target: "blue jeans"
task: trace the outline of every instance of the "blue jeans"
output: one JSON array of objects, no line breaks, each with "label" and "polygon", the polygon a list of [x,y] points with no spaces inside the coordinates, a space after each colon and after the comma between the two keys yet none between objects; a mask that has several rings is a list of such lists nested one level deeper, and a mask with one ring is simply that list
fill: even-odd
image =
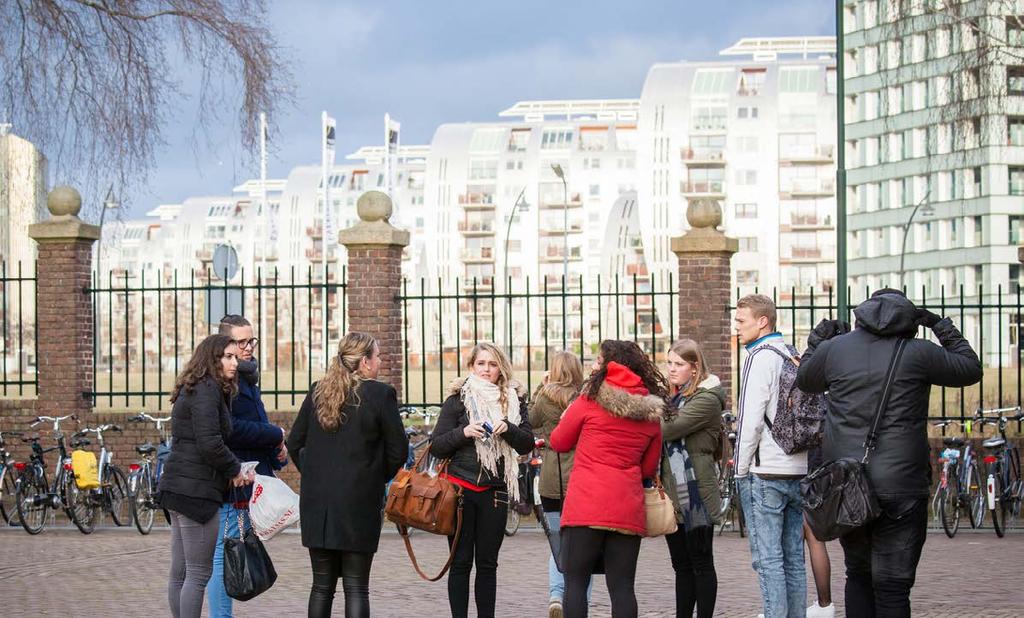
[{"label": "blue jeans", "polygon": [[238,536],[238,510],[230,503],[224,503],[219,512],[219,524],[215,550],[213,560],[213,567],[212,574],[207,586],[207,596],[210,618],[232,618],[232,600],[226,593],[223,576],[225,520],[227,520],[228,534],[234,538]]},{"label": "blue jeans", "polygon": [[751,496],[753,475],[744,477],[737,477],[735,480],[737,493],[739,497],[741,510],[744,518],[751,555],[751,563],[752,569],[757,573],[759,569],[759,565],[757,557],[756,531],[753,525],[754,514],[752,508]]},{"label": "blue jeans", "polygon": [[806,577],[804,559],[802,498],[799,480],[763,479],[753,474],[749,484],[749,497],[752,517],[748,517],[747,521],[751,536],[751,542],[756,545],[755,567],[758,573],[764,608],[765,618],[802,618],[806,611]]},{"label": "blue jeans", "polygon": [[[558,569],[553,556],[549,556],[549,599],[562,601],[564,599],[565,585],[564,575]],[[544,515],[547,521],[549,528],[555,535],[559,534],[560,526],[560,512],[555,511],[551,512],[544,511]],[[593,580],[591,577],[591,581],[587,591],[587,596],[588,602],[591,596]]]}]

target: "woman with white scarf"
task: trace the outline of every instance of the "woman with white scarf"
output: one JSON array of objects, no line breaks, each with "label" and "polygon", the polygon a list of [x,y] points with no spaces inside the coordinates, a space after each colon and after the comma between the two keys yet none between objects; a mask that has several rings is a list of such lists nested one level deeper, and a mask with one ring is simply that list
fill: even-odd
[{"label": "woman with white scarf", "polygon": [[[467,365],[471,375],[453,382],[450,395],[444,403],[432,436],[430,451],[436,457],[449,460],[446,478],[463,488],[463,524],[448,578],[449,603],[453,618],[468,617],[470,573],[475,559],[476,573],[475,598],[478,618],[493,618],[495,614],[498,555],[503,539],[509,499],[518,497],[518,455],[529,454],[535,443],[528,417],[524,392],[511,376],[511,364],[500,348],[490,343],[479,343],[470,353]],[[455,541],[455,537],[449,537],[449,545]]]}]

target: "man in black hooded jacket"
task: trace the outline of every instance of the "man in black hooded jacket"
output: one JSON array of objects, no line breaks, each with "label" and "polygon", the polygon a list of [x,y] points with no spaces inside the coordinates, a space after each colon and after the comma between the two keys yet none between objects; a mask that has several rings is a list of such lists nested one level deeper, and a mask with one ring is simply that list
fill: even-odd
[{"label": "man in black hooded jacket", "polygon": [[[863,458],[865,440],[880,400],[885,378],[899,338],[908,339],[894,375],[889,402],[880,422],[876,447],[869,459],[867,471],[884,513],[879,519],[841,538],[847,574],[845,593],[847,611],[850,616],[891,617],[911,616],[909,597],[926,534],[931,470],[926,432],[931,386],[964,387],[980,381],[983,369],[976,353],[950,320],[915,306],[901,291],[883,288],[855,309],[856,329],[847,333],[848,325],[832,320],[822,321],[811,334],[798,371],[797,386],[807,392],[828,392],[829,408],[824,424],[823,459]],[[940,345],[915,337],[921,325],[931,329]]]}]

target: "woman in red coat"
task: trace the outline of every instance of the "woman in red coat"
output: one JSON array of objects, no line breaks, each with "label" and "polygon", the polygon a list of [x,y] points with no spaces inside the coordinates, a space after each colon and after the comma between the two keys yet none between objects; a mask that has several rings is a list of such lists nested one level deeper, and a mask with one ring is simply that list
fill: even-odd
[{"label": "woman in red coat", "polygon": [[561,558],[566,584],[564,608],[566,618],[581,618],[587,615],[586,591],[591,574],[602,558],[614,618],[636,617],[638,611],[634,588],[636,566],[641,539],[646,530],[642,479],[655,477],[660,459],[661,445],[660,421],[666,404],[667,384],[647,355],[633,342],[607,340],[601,343],[596,370],[584,386],[581,396],[574,401],[550,436],[550,447],[559,452],[575,451],[574,470],[567,487],[561,522]]}]

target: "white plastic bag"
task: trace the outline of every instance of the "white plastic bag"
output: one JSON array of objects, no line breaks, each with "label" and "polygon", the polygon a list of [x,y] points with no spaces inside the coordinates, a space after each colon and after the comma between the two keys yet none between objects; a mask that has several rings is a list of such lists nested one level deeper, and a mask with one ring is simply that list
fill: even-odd
[{"label": "white plastic bag", "polygon": [[283,481],[275,477],[260,475],[256,475],[249,504],[250,521],[258,537],[264,541],[268,540],[285,528],[298,522],[300,518],[299,507],[299,496]]}]

